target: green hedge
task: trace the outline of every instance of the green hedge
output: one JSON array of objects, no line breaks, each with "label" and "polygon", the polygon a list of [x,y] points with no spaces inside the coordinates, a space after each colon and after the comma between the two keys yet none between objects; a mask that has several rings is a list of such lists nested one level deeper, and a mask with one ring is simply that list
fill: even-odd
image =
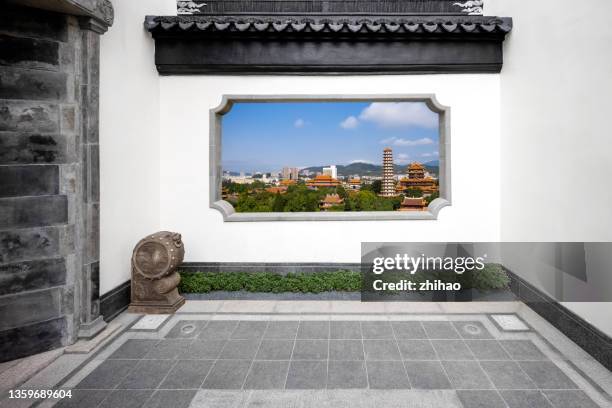
[{"label": "green hedge", "polygon": [[213,291],[240,291],[274,293],[292,292],[297,293],[319,293],[332,291],[347,292],[358,292],[361,288],[361,274],[357,272],[339,270],[341,271],[306,274],[302,273],[282,275],[273,273],[244,273],[238,272],[216,273],[188,272],[181,272],[181,282],[178,289],[182,293],[207,293]]},{"label": "green hedge", "polygon": [[[181,272],[181,281],[179,287],[180,293],[208,293],[212,291],[241,291],[271,293],[319,293],[332,291],[345,292],[357,292],[361,290],[362,281],[360,272],[340,270],[338,271],[307,274],[302,273],[282,275],[268,272],[254,273],[230,272],[223,273]],[[497,264],[487,264],[483,270],[458,275],[453,272],[446,272],[418,273],[411,277],[412,281],[419,282],[429,279],[437,279],[447,282],[460,282],[463,289],[476,289],[481,291],[505,289],[509,283],[509,277],[501,265]],[[384,277],[386,282],[391,282],[407,278],[405,274],[388,272]],[[379,279],[378,276],[369,275],[369,279]]]}]

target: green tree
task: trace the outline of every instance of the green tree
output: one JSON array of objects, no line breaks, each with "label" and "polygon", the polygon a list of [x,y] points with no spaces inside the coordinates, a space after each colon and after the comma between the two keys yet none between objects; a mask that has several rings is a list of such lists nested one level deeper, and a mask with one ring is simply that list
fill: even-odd
[{"label": "green tree", "polygon": [[433,193],[433,194],[426,198],[427,205],[429,205],[431,202],[440,197],[439,192],[438,192]]},{"label": "green tree", "polygon": [[278,192],[277,192],[274,198],[272,209],[273,212],[283,212],[285,207],[286,201],[284,197]]},{"label": "green tree", "polygon": [[345,200],[344,207],[344,211],[348,212],[353,211],[352,202],[351,203],[351,198],[347,196],[347,197]]},{"label": "green tree", "polygon": [[380,194],[382,190],[382,181],[380,180],[375,180],[372,184],[372,191],[376,194]]},{"label": "green tree", "polygon": [[415,198],[422,197],[423,195],[422,191],[420,189],[412,188],[405,191],[405,195],[408,197]]},{"label": "green tree", "polygon": [[367,191],[360,191],[357,195],[357,203],[358,203],[357,207],[362,211],[375,211],[375,205],[377,198],[376,194],[374,192],[365,190]]}]

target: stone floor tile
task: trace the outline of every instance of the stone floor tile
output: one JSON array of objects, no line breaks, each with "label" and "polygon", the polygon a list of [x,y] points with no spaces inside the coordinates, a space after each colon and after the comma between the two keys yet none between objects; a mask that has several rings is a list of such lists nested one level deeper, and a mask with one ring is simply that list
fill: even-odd
[{"label": "stone floor tile", "polygon": [[219,356],[220,359],[246,359],[250,360],[254,358],[257,352],[261,342],[261,340],[228,340],[225,344]]},{"label": "stone floor tile", "polygon": [[503,331],[515,332],[519,332],[530,331],[529,327],[520,317],[515,314],[493,314],[489,316]]},{"label": "stone floor tile", "polygon": [[579,387],[558,367],[553,363],[549,361],[522,361],[518,363],[536,385],[541,389],[578,389]]},{"label": "stone floor tile", "polygon": [[401,357],[397,343],[395,340],[363,340],[364,345],[365,355],[366,360],[401,360]]},{"label": "stone floor tile", "polygon": [[276,313],[289,313],[293,314],[316,313],[331,313],[331,301],[278,301],[275,306],[274,311]]},{"label": "stone floor tile", "polygon": [[292,340],[296,338],[299,321],[270,321],[264,334],[264,339],[287,339]]},{"label": "stone floor tile", "polygon": [[359,321],[330,321],[330,339],[354,339],[361,340],[362,338],[361,330]]},{"label": "stone floor tile", "polygon": [[454,390],[409,390],[368,390],[369,395],[373,401],[372,408],[462,408],[461,404]]},{"label": "stone floor tile", "polygon": [[230,339],[261,339],[263,336],[267,326],[269,322],[265,321],[240,321],[236,328],[231,335]]},{"label": "stone floor tile", "polygon": [[87,390],[73,389],[71,398],[63,398],[53,407],[58,408],[72,408],[95,407],[99,405],[101,401],[111,394],[111,391],[107,390]]},{"label": "stone floor tile", "polygon": [[297,336],[298,339],[328,339],[329,337],[330,324],[329,321],[300,321]]},{"label": "stone floor tile", "polygon": [[225,301],[218,311],[218,313],[272,313],[274,310],[277,301],[271,300],[232,300],[230,301]]},{"label": "stone floor tile", "polygon": [[436,353],[430,341],[428,340],[398,340],[398,344],[402,359],[407,360],[437,360],[438,358]]},{"label": "stone floor tile", "polygon": [[129,339],[119,347],[108,359],[142,359],[159,340],[149,339]]},{"label": "stone floor tile", "polygon": [[293,340],[267,340],[263,339],[255,357],[256,360],[290,360],[292,353],[295,341]]},{"label": "stone floor tile", "polygon": [[175,363],[173,360],[141,360],[135,367],[133,371],[119,384],[118,389],[155,389],[161,383]]},{"label": "stone floor tile", "polygon": [[348,301],[331,301],[331,308],[330,313],[335,314],[344,314],[348,313],[353,314],[357,314],[370,315],[376,313],[385,313],[385,306],[383,302],[362,302],[359,300],[350,300]]},{"label": "stone floor tile", "polygon": [[431,340],[432,344],[440,360],[473,360],[476,358],[474,356],[463,340]]},{"label": "stone floor tile", "polygon": [[478,321],[454,321],[453,324],[456,329],[459,333],[462,338],[467,339],[494,339],[494,338],[489,331],[482,322]]},{"label": "stone floor tile", "polygon": [[474,390],[479,389],[481,390],[494,388],[492,384],[478,362],[472,361],[443,361],[442,364],[452,384],[455,389],[465,389]]},{"label": "stone floor tile", "polygon": [[514,360],[549,360],[538,348],[532,341],[528,340],[500,340],[500,343],[509,354]]},{"label": "stone floor tile", "polygon": [[199,389],[213,365],[214,361],[210,360],[179,360],[168,374],[163,382],[159,386],[160,389]]},{"label": "stone floor tile", "polygon": [[190,359],[213,360],[218,358],[227,341],[225,340],[207,340],[195,339],[179,357],[179,359],[185,360]]},{"label": "stone floor tile", "polygon": [[140,318],[137,322],[130,327],[129,331],[155,332],[159,330],[167,321],[172,315],[166,314],[158,314],[156,315],[145,315]]},{"label": "stone floor tile", "polygon": [[366,363],[368,380],[370,388],[375,389],[410,389],[410,384],[402,361],[369,361]]},{"label": "stone floor tile", "polygon": [[325,389],[327,381],[327,360],[323,360],[321,361],[291,361],[286,381],[286,389]]},{"label": "stone floor tile", "polygon": [[329,361],[328,366],[328,372],[327,389],[334,389],[367,388],[367,379],[365,366],[365,362],[357,361]]},{"label": "stone floor tile", "polygon": [[457,394],[464,408],[507,408],[503,400],[496,391],[481,390],[477,391],[473,390],[458,390]]},{"label": "stone floor tile", "polygon": [[212,320],[203,328],[197,338],[208,340],[225,340],[229,339],[231,335],[236,328],[239,322],[237,321],[222,321]]},{"label": "stone floor tile", "polygon": [[390,322],[384,321],[371,321],[373,322],[361,321],[361,328],[363,339],[394,339],[394,334]]},{"label": "stone floor tile", "polygon": [[284,389],[288,371],[289,361],[254,361],[248,374],[244,385],[244,389]]},{"label": "stone floor tile", "polygon": [[251,365],[251,360],[217,360],[203,383],[202,388],[207,389],[241,389],[248,372]]},{"label": "stone floor tile", "polygon": [[177,314],[188,313],[212,313],[217,312],[222,305],[223,305],[224,301],[220,300],[186,300],[185,304],[178,310]]},{"label": "stone floor tile", "polygon": [[415,389],[450,389],[452,388],[449,380],[440,362],[436,361],[405,361],[404,363],[411,386]]},{"label": "stone floor tile", "polygon": [[87,389],[113,389],[131,372],[136,364],[134,360],[106,360],[97,367],[74,388]]},{"label": "stone floor tile", "polygon": [[139,408],[144,406],[153,393],[153,390],[115,390],[104,400],[100,406],[100,408]]},{"label": "stone floor tile", "polygon": [[427,335],[420,321],[393,321],[391,323],[396,339],[428,339]]},{"label": "stone floor tile", "polygon": [[296,340],[295,345],[293,351],[292,360],[324,360],[328,358],[328,340]]},{"label": "stone floor tile", "polygon": [[209,320],[179,320],[166,335],[165,338],[194,338],[198,336],[203,328],[208,324]]},{"label": "stone floor tile", "polygon": [[190,406],[191,402],[196,394],[196,390],[156,390],[144,406],[144,408],[187,408]]},{"label": "stone floor tile", "polygon": [[509,408],[554,408],[540,391],[532,390],[509,390],[507,391],[500,391],[501,396],[505,401]]},{"label": "stone floor tile", "polygon": [[298,394],[291,391],[275,391],[270,390],[266,391],[253,391],[250,395],[246,403],[245,408],[293,408],[297,406],[298,400]]},{"label": "stone floor tile", "polygon": [[154,347],[150,349],[148,353],[143,357],[146,359],[175,359],[184,354],[184,353],[189,347],[193,340],[189,339],[165,339],[159,341]]},{"label": "stone floor tile", "polygon": [[371,391],[364,389],[334,390],[315,390],[304,392],[298,401],[298,408],[374,408],[374,398],[370,395]]},{"label": "stone floor tile", "polygon": [[560,390],[556,391],[542,391],[550,401],[554,408],[600,408],[597,404],[582,391],[578,390],[564,391],[566,390]]},{"label": "stone floor tile", "polygon": [[491,380],[497,389],[520,389],[527,390],[536,388],[535,384],[530,379],[516,362],[508,361],[481,361],[480,364]]},{"label": "stone floor tile", "polygon": [[442,321],[423,321],[422,324],[429,339],[459,339],[460,335],[459,334],[454,327],[450,322]]},{"label": "stone floor tile", "polygon": [[[240,408],[245,405],[251,392],[252,391],[230,390],[199,390],[193,399],[189,408]],[[172,408],[171,406],[167,408]]]},{"label": "stone floor tile", "polygon": [[499,343],[497,340],[466,340],[465,342],[476,358],[478,360],[495,360],[499,361],[504,360],[510,360],[511,358],[505,350]]},{"label": "stone floor tile", "polygon": [[329,345],[329,360],[364,360],[364,351],[363,344],[361,340],[330,340]]}]

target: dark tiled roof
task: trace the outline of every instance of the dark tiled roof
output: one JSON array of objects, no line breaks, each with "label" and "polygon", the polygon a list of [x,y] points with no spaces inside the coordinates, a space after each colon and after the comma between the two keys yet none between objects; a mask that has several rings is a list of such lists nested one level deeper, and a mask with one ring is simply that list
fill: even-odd
[{"label": "dark tiled roof", "polygon": [[406,35],[417,34],[421,35],[462,34],[493,34],[504,35],[512,31],[512,19],[503,17],[473,16],[421,16],[415,17],[405,16],[374,17],[368,18],[356,16],[346,17],[329,16],[318,18],[310,16],[277,16],[271,17],[251,16],[241,16],[237,17],[221,16],[193,15],[195,16],[147,16],[145,22],[145,28],[151,32],[195,32],[262,33],[321,33],[389,35]]}]

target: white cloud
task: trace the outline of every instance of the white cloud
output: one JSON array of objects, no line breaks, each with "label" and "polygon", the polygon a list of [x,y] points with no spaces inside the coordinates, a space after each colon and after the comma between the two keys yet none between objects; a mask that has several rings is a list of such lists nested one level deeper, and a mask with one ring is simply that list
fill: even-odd
[{"label": "white cloud", "polygon": [[421,157],[428,158],[433,157],[437,157],[439,154],[438,150],[433,152],[427,153],[423,153],[422,152]]},{"label": "white cloud", "polygon": [[399,153],[401,154],[398,154],[395,160],[396,163],[402,164],[406,164],[410,162],[410,157],[409,155],[404,153]]},{"label": "white cloud", "polygon": [[357,128],[359,124],[359,120],[354,116],[350,116],[340,123],[340,126],[344,129],[353,129]]},{"label": "white cloud", "polygon": [[303,128],[307,123],[303,119],[299,118],[294,122],[294,127],[297,128]]},{"label": "white cloud", "polygon": [[400,138],[392,137],[390,138],[381,140],[381,144],[396,146],[407,147],[421,146],[435,144],[434,140],[430,138],[424,138],[413,140],[406,139]]},{"label": "white cloud", "polygon": [[363,110],[359,117],[360,120],[373,122],[382,127],[402,127],[415,126],[425,128],[438,128],[438,115],[430,110],[425,103],[417,102],[376,102],[371,104]]}]

